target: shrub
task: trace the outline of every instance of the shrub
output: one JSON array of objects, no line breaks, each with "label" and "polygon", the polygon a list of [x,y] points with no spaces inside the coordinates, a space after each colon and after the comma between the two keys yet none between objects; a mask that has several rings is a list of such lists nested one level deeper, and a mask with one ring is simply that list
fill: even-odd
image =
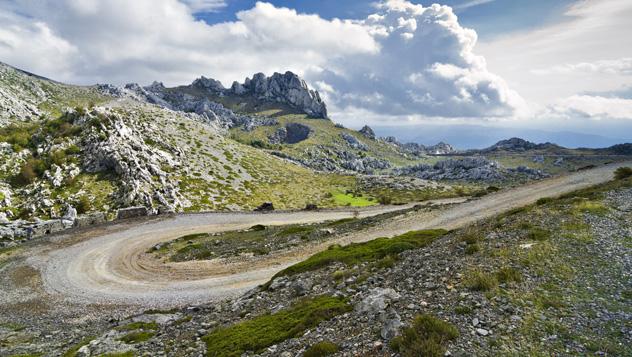
[{"label": "shrub", "polygon": [[630,177],[632,177],[632,167],[620,167],[615,170],[615,179],[620,180]]},{"label": "shrub", "polygon": [[428,314],[416,316],[411,327],[407,327],[402,330],[402,335],[395,338],[391,341],[390,347],[394,350],[400,353],[401,357],[419,357],[423,356],[438,357],[444,356],[447,342],[460,336],[458,330],[451,324]]},{"label": "shrub", "polygon": [[514,282],[521,282],[522,280],[522,275],[520,271],[514,268],[510,267],[502,267],[496,272],[496,276],[497,280],[501,283]]},{"label": "shrub", "polygon": [[540,206],[543,205],[550,203],[554,201],[554,198],[548,197],[543,197],[545,198],[541,198],[536,201],[536,205]]},{"label": "shrub", "polygon": [[47,168],[45,163],[41,160],[34,158],[30,158],[25,162],[15,180],[17,184],[23,185],[32,183],[45,172]]},{"label": "shrub", "polygon": [[461,237],[461,240],[469,245],[472,245],[477,243],[481,238],[481,237],[480,233],[475,231],[475,230],[470,228],[463,231],[463,233]]},{"label": "shrub", "polygon": [[498,285],[498,281],[494,275],[486,273],[482,271],[478,270],[473,271],[469,272],[465,279],[465,285],[468,289],[476,291],[488,291],[494,289]]},{"label": "shrub", "polygon": [[528,236],[527,234],[528,239],[536,241],[543,241],[547,240],[550,236],[550,232],[547,230],[537,227],[533,227],[529,229]]},{"label": "shrub", "polygon": [[62,150],[57,150],[55,151],[54,151],[49,154],[49,161],[59,166],[63,165],[66,161],[66,152]]},{"label": "shrub", "polygon": [[237,357],[248,351],[259,353],[268,347],[291,338],[301,336],[305,330],[315,327],[322,322],[349,311],[353,308],[341,299],[328,296],[321,296],[310,299],[305,299],[288,308],[273,314],[267,314],[227,327],[218,328],[203,338],[207,346],[207,355],[211,357]]},{"label": "shrub", "polygon": [[303,357],[320,357],[329,356],[335,354],[339,349],[337,345],[331,342],[327,341],[323,341],[313,345],[304,352]]},{"label": "shrub", "polygon": [[78,215],[79,214],[83,214],[89,212],[92,208],[92,204],[90,200],[87,196],[84,195],[79,197],[76,207]]},{"label": "shrub", "polygon": [[444,235],[446,231],[441,229],[431,230],[413,231],[391,238],[380,238],[362,243],[353,243],[346,246],[332,245],[326,250],[316,254],[304,261],[289,267],[274,276],[293,275],[303,272],[315,270],[333,263],[338,262],[351,265],[363,262],[375,262],[389,255],[396,255],[404,251],[424,247],[431,243],[436,239]]},{"label": "shrub", "polygon": [[467,255],[471,255],[475,253],[480,251],[480,249],[479,245],[475,243],[476,244],[470,244],[466,246],[465,252]]},{"label": "shrub", "polygon": [[389,205],[392,203],[392,199],[390,196],[382,195],[380,197],[379,195],[378,202],[382,205]]}]

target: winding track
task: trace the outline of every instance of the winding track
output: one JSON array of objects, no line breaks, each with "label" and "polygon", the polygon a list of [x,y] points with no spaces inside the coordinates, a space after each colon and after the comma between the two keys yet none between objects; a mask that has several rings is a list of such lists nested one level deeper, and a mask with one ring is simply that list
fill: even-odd
[{"label": "winding track", "polygon": [[[48,293],[68,300],[73,303],[114,303],[160,307],[199,303],[235,295],[266,281],[276,272],[334,243],[360,242],[383,236],[391,236],[412,230],[432,228],[456,228],[510,209],[530,204],[543,197],[554,196],[610,180],[615,168],[632,164],[629,162],[609,165],[538,182],[518,188],[489,195],[477,200],[459,203],[428,212],[421,211],[399,216],[377,227],[336,238],[325,243],[275,253],[265,258],[248,258],[230,263],[218,261],[167,263],[159,262],[145,252],[159,242],[165,242],[186,234],[242,229],[258,224],[271,225],[306,223],[353,217],[356,210],[345,210],[310,212],[278,212],[266,214],[248,213],[212,213],[185,215],[142,223],[130,228],[106,234],[30,258],[29,261],[41,271],[43,284]],[[412,205],[394,207],[390,206],[373,207],[358,211],[362,217],[403,209]]]}]

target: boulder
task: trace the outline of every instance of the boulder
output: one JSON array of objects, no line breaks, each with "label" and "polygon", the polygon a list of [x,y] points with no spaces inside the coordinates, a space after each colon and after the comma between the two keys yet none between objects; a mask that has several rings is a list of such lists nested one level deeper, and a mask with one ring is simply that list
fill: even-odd
[{"label": "boulder", "polygon": [[275,208],[274,207],[273,203],[269,202],[265,202],[259,206],[254,210],[260,212],[265,212],[274,211]]},{"label": "boulder", "polygon": [[360,129],[359,132],[360,133],[364,136],[372,140],[375,140],[376,136],[375,133],[372,128],[367,125],[366,125]]},{"label": "boulder", "polygon": [[136,207],[131,207],[120,209],[117,212],[117,220],[134,218],[147,216],[149,213],[147,207],[142,206],[138,206]]},{"label": "boulder", "polygon": [[90,214],[78,216],[74,222],[75,227],[84,227],[101,224],[107,222],[105,213],[101,212],[96,212]]},{"label": "boulder", "polygon": [[361,314],[365,314],[370,317],[374,317],[384,312],[391,302],[396,301],[400,298],[400,294],[391,288],[375,288],[370,291],[368,296],[362,300],[356,305],[355,310]]}]

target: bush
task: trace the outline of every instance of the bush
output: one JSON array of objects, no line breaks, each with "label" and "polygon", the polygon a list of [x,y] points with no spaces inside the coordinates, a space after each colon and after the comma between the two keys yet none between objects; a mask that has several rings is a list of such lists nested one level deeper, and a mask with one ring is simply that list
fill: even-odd
[{"label": "bush", "polygon": [[405,327],[402,331],[402,335],[395,338],[391,341],[390,347],[394,350],[400,353],[401,357],[422,357],[420,356],[440,357],[444,356],[447,342],[460,336],[458,330],[451,324],[428,314],[416,316],[411,327]]},{"label": "bush", "polygon": [[34,158],[30,158],[25,162],[15,180],[17,184],[23,185],[32,183],[45,172],[47,168],[45,163],[41,160]]},{"label": "bush", "polygon": [[79,214],[84,214],[88,212],[92,209],[92,204],[90,200],[86,195],[79,197],[79,199],[76,206],[77,212]]},{"label": "bush", "polygon": [[475,253],[480,251],[480,249],[479,245],[475,243],[476,244],[470,244],[466,246],[465,252],[467,255],[471,255]]},{"label": "bush", "polygon": [[468,289],[476,291],[488,291],[494,289],[498,285],[498,281],[495,276],[478,270],[473,271],[469,272],[465,279],[465,285]]},{"label": "bush", "polygon": [[392,203],[392,199],[390,196],[384,195],[380,195],[378,199],[378,202],[382,205],[389,205]]},{"label": "bush", "polygon": [[514,282],[521,282],[522,280],[522,275],[520,271],[514,268],[510,267],[501,267],[496,273],[497,280],[501,283]]},{"label": "bush", "polygon": [[339,349],[337,345],[331,342],[327,341],[323,341],[313,345],[304,352],[303,357],[320,357],[329,356],[336,353]]},{"label": "bush", "polygon": [[544,197],[546,198],[541,198],[536,201],[536,205],[540,206],[543,205],[550,203],[554,201],[554,198],[548,197]]},{"label": "bush", "polygon": [[632,167],[619,167],[619,168],[615,170],[615,179],[620,180],[630,177],[632,177]]},{"label": "bush", "polygon": [[308,271],[315,270],[333,263],[338,262],[351,265],[363,262],[376,262],[389,255],[396,255],[404,251],[423,247],[428,245],[438,238],[444,235],[447,231],[441,229],[431,230],[413,231],[391,238],[379,238],[367,242],[350,244],[346,246],[332,245],[326,250],[316,254],[304,261],[291,266],[276,274],[273,278],[286,275],[292,275]]},{"label": "bush", "polygon": [[301,336],[308,328],[309,330],[324,321],[349,311],[353,308],[343,300],[328,296],[320,296],[315,298],[301,300],[291,307],[272,314],[267,314],[227,327],[218,328],[203,338],[207,346],[207,355],[211,357],[238,357],[248,351],[259,353],[268,347],[291,338]]},{"label": "bush", "polygon": [[550,232],[547,230],[538,227],[534,227],[530,229],[529,228],[528,236],[527,234],[528,239],[536,241],[543,241],[547,240],[550,236]]}]

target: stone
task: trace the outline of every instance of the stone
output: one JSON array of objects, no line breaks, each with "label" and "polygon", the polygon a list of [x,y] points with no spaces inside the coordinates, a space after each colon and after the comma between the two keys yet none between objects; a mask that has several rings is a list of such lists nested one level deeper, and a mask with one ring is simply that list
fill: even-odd
[{"label": "stone", "polygon": [[373,288],[369,293],[369,295],[358,303],[355,308],[357,312],[364,314],[371,317],[375,316],[385,310],[389,306],[391,302],[396,301],[400,298],[400,294],[397,293],[394,289],[390,288]]},{"label": "stone", "polygon": [[293,292],[295,296],[302,296],[308,294],[312,287],[312,282],[308,280],[298,279],[291,284],[290,287]]},{"label": "stone", "polygon": [[389,341],[398,335],[400,329],[402,325],[401,318],[395,310],[391,309],[391,310],[383,314],[380,319],[381,319],[383,323],[382,327],[380,331],[380,335],[384,340]]},{"label": "stone", "polygon": [[117,220],[135,218],[147,216],[149,212],[148,211],[147,207],[142,206],[138,206],[136,207],[131,207],[120,209],[117,212]]},{"label": "stone", "polygon": [[369,147],[365,144],[361,142],[354,136],[350,134],[343,132],[342,134],[341,132],[341,137],[348,143],[350,147],[354,149],[358,149],[363,151],[367,151]]},{"label": "stone", "polygon": [[476,331],[477,334],[482,336],[486,336],[490,334],[488,330],[481,328],[477,328]]},{"label": "stone", "polygon": [[267,212],[274,211],[275,208],[274,207],[273,203],[269,202],[265,202],[259,206],[255,209],[255,211],[260,212]]},{"label": "stone", "polygon": [[6,213],[2,212],[0,212],[0,224],[9,224],[10,222],[8,218],[7,217]]},{"label": "stone", "polygon": [[372,128],[367,125],[366,125],[360,129],[359,132],[360,133],[367,138],[374,140],[376,139],[376,135]]}]

